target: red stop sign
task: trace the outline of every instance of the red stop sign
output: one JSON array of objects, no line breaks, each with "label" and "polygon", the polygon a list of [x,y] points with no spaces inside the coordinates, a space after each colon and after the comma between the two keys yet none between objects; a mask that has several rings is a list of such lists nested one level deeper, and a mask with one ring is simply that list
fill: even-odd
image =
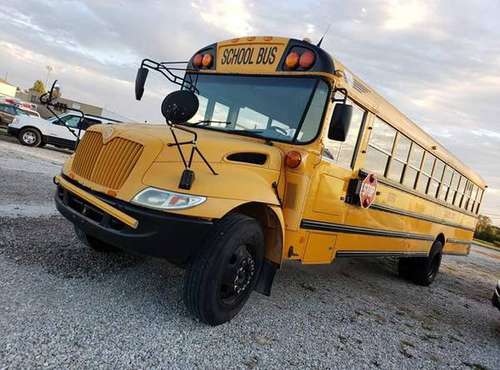
[{"label": "red stop sign", "polygon": [[360,200],[360,204],[362,208],[369,208],[374,201],[376,196],[376,190],[378,182],[375,174],[368,174],[362,182],[359,195]]}]

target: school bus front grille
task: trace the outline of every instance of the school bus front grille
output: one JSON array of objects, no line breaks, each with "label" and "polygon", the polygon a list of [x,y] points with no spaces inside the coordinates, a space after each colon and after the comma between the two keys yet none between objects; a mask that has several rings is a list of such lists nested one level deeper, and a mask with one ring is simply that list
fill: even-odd
[{"label": "school bus front grille", "polygon": [[72,167],[74,173],[97,184],[113,189],[120,189],[130,174],[141,154],[143,149],[142,145],[126,139],[118,137],[113,139],[104,145],[102,141],[102,136],[100,132],[89,131],[83,138],[75,154]]}]

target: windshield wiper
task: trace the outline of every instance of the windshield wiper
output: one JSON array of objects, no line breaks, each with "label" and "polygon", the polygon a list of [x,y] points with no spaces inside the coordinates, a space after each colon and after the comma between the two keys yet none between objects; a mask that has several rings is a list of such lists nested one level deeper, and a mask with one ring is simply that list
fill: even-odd
[{"label": "windshield wiper", "polygon": [[193,126],[197,126],[202,125],[200,126],[205,126],[211,123],[221,123],[226,125],[227,126],[231,124],[231,122],[227,121],[208,120],[207,120],[203,120],[193,123],[189,124],[188,122],[188,125]]}]

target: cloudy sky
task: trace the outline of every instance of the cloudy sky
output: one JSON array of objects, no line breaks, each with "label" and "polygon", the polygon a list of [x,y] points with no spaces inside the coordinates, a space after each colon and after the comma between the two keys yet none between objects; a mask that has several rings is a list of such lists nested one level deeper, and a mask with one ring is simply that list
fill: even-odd
[{"label": "cloudy sky", "polygon": [[250,1],[238,0],[142,1],[122,0],[59,1],[3,0],[0,9],[0,76],[23,88],[30,87],[35,79],[47,79],[47,64],[54,68],[49,77],[59,79],[65,96],[98,105],[127,117],[139,120],[156,120],[160,118],[159,108],[162,96],[174,88],[159,77],[151,76],[143,102],[136,102],[133,97],[133,83],[137,66],[143,57],[161,60],[186,60],[200,47],[220,40],[243,35],[273,35],[318,40],[330,24],[330,31],[322,45],[412,119],[422,126],[462,160],[480,173],[489,186],[481,211],[500,225],[500,2],[496,0],[469,1],[461,0],[426,1],[422,0],[322,1],[293,0],[286,3],[268,0]]}]

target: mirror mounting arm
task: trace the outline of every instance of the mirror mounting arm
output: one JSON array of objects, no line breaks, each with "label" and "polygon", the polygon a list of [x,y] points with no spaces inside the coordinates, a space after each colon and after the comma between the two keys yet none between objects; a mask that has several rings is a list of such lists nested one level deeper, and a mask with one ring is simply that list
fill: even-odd
[{"label": "mirror mounting arm", "polygon": [[[347,103],[348,93],[346,89],[344,88],[335,88],[333,92],[332,98],[332,102],[341,102],[344,104],[346,104]],[[336,92],[339,92],[343,94],[343,98],[335,98]]]},{"label": "mirror mounting arm", "polygon": [[[55,80],[52,85],[49,91],[45,92],[44,94],[40,95],[39,100],[41,104],[45,106],[50,113],[57,118],[57,120],[63,123],[63,124],[70,132],[76,138],[75,147],[75,151],[79,144],[81,134],[82,124],[85,117],[84,112],[79,109],[71,108],[66,105],[68,104],[61,103],[56,101],[60,94],[59,88],[56,85],[58,80]],[[57,113],[57,110],[65,112],[69,110],[75,112],[79,113],[80,117],[78,124],[78,135],[69,127],[66,124]],[[53,93],[57,91],[57,96]]]}]

